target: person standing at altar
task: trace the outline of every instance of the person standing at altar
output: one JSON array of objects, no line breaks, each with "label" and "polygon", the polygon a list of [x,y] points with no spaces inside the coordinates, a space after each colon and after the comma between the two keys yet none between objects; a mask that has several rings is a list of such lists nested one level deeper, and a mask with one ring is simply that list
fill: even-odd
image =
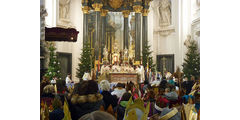
[{"label": "person standing at altar", "polygon": [[74,83],[71,79],[71,74],[69,73],[66,78],[66,85],[69,89],[70,86],[72,88],[74,84]]},{"label": "person standing at altar", "polygon": [[135,70],[138,75],[139,75],[140,81],[141,82],[142,82],[141,77],[141,71],[140,66],[136,66],[136,70]]},{"label": "person standing at altar", "polygon": [[152,72],[150,67],[148,75],[149,77],[148,76],[149,80],[149,83],[153,82],[152,81]]},{"label": "person standing at altar", "polygon": [[118,64],[114,63],[114,65],[112,67],[112,72],[120,72],[120,68]]},{"label": "person standing at altar", "polygon": [[106,65],[105,69],[104,67],[105,71],[103,72],[108,73],[110,72],[110,66],[108,65]]},{"label": "person standing at altar", "polygon": [[134,72],[134,70],[133,66],[129,65],[129,72],[132,73]]},{"label": "person standing at altar", "polygon": [[54,85],[56,84],[57,77],[53,77],[52,81],[51,79],[51,84]]},{"label": "person standing at altar", "polygon": [[141,84],[145,79],[145,72],[144,67],[141,63],[140,68],[140,78]]}]

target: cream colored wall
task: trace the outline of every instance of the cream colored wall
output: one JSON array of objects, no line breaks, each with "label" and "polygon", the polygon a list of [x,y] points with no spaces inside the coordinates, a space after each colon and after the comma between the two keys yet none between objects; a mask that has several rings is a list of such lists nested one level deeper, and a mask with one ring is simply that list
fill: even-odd
[{"label": "cream colored wall", "polygon": [[[79,32],[77,40],[77,42],[56,42],[56,44],[57,52],[72,53],[72,79],[77,82],[80,80],[76,77],[76,70],[78,66],[79,61],[78,58],[80,58],[80,55],[82,47],[82,33],[83,27],[82,29],[83,23],[83,13],[81,9],[82,8],[81,4],[81,0],[71,0],[70,7],[70,19],[72,23],[72,24]],[[52,10],[53,8],[57,8],[56,6],[57,0],[53,0],[53,2],[51,1],[49,1],[45,4],[49,4],[47,9],[49,10],[48,13],[50,13],[50,17],[49,15],[46,21],[49,27],[56,27],[56,15],[57,11]],[[55,7],[52,7],[53,6]]]},{"label": "cream colored wall", "polygon": [[[187,49],[184,45],[184,41],[186,40],[187,36],[192,34],[192,25],[193,21],[196,21],[196,19],[200,19],[200,9],[196,4],[196,0],[171,0],[172,2],[172,23],[176,31],[167,36],[164,36],[160,35],[160,33],[155,30],[159,24],[159,22],[157,10],[159,0],[153,0],[150,5],[151,5],[150,10],[148,17],[148,26],[149,36],[148,34],[149,43],[151,46],[151,50],[153,50],[152,54],[154,59],[154,62],[156,62],[156,55],[165,54],[174,54],[175,64],[175,71],[177,66],[181,68],[183,67],[181,66],[184,61],[185,54],[187,50]],[[200,38],[196,38],[199,40],[200,42]]]}]

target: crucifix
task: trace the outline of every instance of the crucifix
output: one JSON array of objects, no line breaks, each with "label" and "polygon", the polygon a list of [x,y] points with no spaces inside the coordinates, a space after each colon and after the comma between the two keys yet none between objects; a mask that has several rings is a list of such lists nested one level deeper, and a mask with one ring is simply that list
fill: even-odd
[{"label": "crucifix", "polygon": [[168,60],[164,57],[161,59],[163,63],[163,72],[167,71],[166,70],[166,60]]}]

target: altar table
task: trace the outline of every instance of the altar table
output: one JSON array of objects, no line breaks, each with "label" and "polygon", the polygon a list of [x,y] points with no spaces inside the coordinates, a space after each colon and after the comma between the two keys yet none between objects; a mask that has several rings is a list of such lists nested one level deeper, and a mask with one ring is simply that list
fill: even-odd
[{"label": "altar table", "polygon": [[126,83],[131,81],[135,84],[137,84],[139,82],[138,79],[138,74],[136,73],[109,73],[109,75],[110,81],[108,82],[115,83],[119,83],[117,82]]}]

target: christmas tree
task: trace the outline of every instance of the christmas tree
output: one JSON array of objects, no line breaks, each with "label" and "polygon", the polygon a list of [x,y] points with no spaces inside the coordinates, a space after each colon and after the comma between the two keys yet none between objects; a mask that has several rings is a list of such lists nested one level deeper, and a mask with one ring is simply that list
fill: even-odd
[{"label": "christmas tree", "polygon": [[54,47],[53,43],[50,43],[50,45],[48,49],[49,49],[50,55],[47,73],[44,75],[47,77],[51,80],[55,77],[58,77],[56,78],[61,79],[60,76],[61,78],[60,69],[60,62],[58,62],[56,53],[55,52],[56,48]]},{"label": "christmas tree", "polygon": [[190,76],[194,76],[198,78],[199,78],[200,74],[200,55],[197,44],[195,40],[191,40],[190,39],[189,44],[188,46],[187,44],[188,50],[186,54],[186,59],[185,57],[184,62],[182,66],[183,66],[183,70],[184,76],[188,78],[189,79],[192,77]]},{"label": "christmas tree", "polygon": [[151,55],[152,51],[150,51],[150,47],[152,47],[150,45],[146,44],[143,49],[142,54],[143,55],[142,58],[142,63],[145,69],[145,67],[151,68],[151,71],[154,72],[155,72],[155,66],[157,65],[153,64],[153,57]]},{"label": "christmas tree", "polygon": [[85,72],[89,72],[91,71],[92,63],[92,57],[90,45],[89,43],[86,43],[83,47],[81,55],[81,58],[79,58],[80,62],[78,65],[79,67],[77,69],[76,77],[77,77],[81,80]]}]

